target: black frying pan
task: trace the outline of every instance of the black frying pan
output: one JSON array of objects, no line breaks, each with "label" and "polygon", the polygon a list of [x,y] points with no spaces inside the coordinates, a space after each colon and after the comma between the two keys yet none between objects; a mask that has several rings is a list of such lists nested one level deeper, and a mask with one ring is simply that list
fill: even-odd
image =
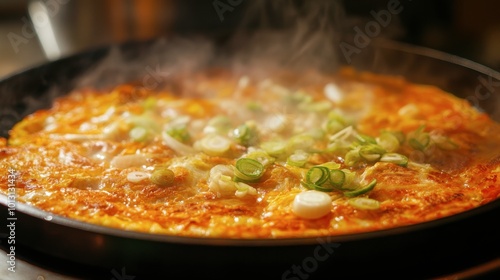
[{"label": "black frying pan", "polygon": [[[84,223],[53,215],[24,204],[17,204],[16,239],[17,255],[22,256],[25,250],[39,251],[60,261],[79,265],[77,270],[96,271],[90,278],[112,279],[112,270],[136,276],[136,279],[149,279],[153,275],[160,275],[163,280],[175,275],[187,277],[246,279],[337,279],[379,276],[409,279],[427,278],[451,273],[499,258],[500,246],[498,220],[500,216],[500,199],[487,205],[453,216],[421,224],[374,232],[321,238],[299,238],[279,240],[249,240],[192,238],[156,235],[118,230]],[[499,73],[467,60],[432,50],[391,42],[377,41],[351,56],[351,65],[360,70],[367,70],[382,74],[401,75],[413,82],[435,85],[469,100],[481,110],[488,112],[495,120],[500,121],[500,95],[494,91],[500,78]],[[111,48],[101,48],[42,65],[8,77],[0,82],[0,131],[4,138],[13,124],[36,109],[50,106],[52,99],[73,89],[76,78],[96,64],[108,54]],[[125,44],[120,47],[128,58],[136,58],[148,50],[149,42]],[[0,220],[7,224],[7,197],[0,195]],[[3,238],[9,234],[5,226],[0,226],[0,234]],[[74,271],[81,275],[85,271]]]}]

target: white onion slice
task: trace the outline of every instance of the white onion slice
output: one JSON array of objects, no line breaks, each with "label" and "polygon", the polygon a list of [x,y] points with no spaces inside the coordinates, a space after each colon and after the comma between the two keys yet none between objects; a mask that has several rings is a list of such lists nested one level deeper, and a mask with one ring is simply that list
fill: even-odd
[{"label": "white onion slice", "polygon": [[298,216],[302,218],[309,219],[316,219],[324,216],[331,212],[332,202],[331,197],[327,194],[323,192],[312,190],[310,190],[297,194],[293,202],[292,209],[293,213]]},{"label": "white onion slice", "polygon": [[128,181],[133,183],[137,183],[146,179],[150,177],[150,174],[145,172],[138,171],[134,171],[127,174],[127,179]]},{"label": "white onion slice", "polygon": [[122,169],[141,166],[147,164],[147,159],[145,155],[139,154],[131,154],[129,155],[120,155],[116,156],[112,159],[110,163],[112,167],[114,167]]}]

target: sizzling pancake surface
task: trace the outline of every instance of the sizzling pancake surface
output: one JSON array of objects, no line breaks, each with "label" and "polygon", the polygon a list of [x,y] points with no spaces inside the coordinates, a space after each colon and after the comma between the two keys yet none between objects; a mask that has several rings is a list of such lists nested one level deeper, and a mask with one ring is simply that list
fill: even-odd
[{"label": "sizzling pancake surface", "polygon": [[[16,199],[62,216],[100,225],[135,231],[187,236],[245,238],[276,238],[335,235],[371,231],[418,223],[456,214],[497,199],[500,194],[500,184],[497,180],[500,170],[500,126],[464,101],[434,87],[412,84],[402,79],[355,72],[348,69],[334,76],[325,76],[313,73],[299,79],[288,75],[258,81],[246,76],[235,77],[224,71],[214,71],[187,77],[167,90],[149,90],[137,85],[121,85],[108,91],[81,89],[57,100],[52,108],[31,114],[12,129],[10,138],[0,141],[0,164],[2,170],[15,169],[18,175],[16,182]],[[301,217],[294,209],[294,198],[309,189],[327,194],[332,200],[328,212],[318,218]],[[312,168],[325,166],[322,170],[340,170],[345,177],[342,185],[316,182],[309,173]],[[241,159],[253,159],[260,163],[262,173],[252,180],[238,173],[236,163]],[[7,170],[0,177],[5,182],[9,180]],[[7,185],[1,184],[2,193],[8,194]],[[376,183],[373,189],[365,189],[371,181]]]}]

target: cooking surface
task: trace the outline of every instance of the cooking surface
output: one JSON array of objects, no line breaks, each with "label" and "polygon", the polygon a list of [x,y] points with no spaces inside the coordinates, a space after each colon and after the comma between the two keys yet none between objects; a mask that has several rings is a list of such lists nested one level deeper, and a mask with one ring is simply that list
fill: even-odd
[{"label": "cooking surface", "polygon": [[[16,272],[7,272],[8,260],[5,242],[2,242],[0,256],[0,280],[23,280],[27,279],[40,280],[65,280],[88,279],[99,279],[132,280],[149,279],[147,275],[140,275],[128,272],[126,267],[116,268],[97,268],[81,265],[52,257],[27,248],[19,247],[16,252]],[[500,258],[488,258],[484,259],[469,259],[463,264],[446,264],[445,259],[442,264],[438,264],[434,267],[423,267],[416,262],[412,270],[401,271],[396,268],[398,264],[392,263],[390,272],[380,268],[384,263],[377,263],[377,269],[370,269],[364,277],[375,276],[396,277],[400,276],[406,279],[473,279],[500,279]],[[193,277],[202,277],[206,279],[212,279],[211,277],[222,279],[279,279],[280,275],[285,280],[287,275],[292,279],[293,275],[286,273],[289,267],[270,267],[264,268],[267,273],[257,274],[248,273],[243,275],[237,268],[223,268],[223,271],[216,267],[209,268],[203,267],[202,263],[192,264],[192,267],[177,267],[174,271],[166,267],[165,272],[173,276],[179,273]],[[327,267],[326,263],[307,273],[309,279],[321,279],[330,278],[336,275],[335,279],[343,279],[336,274],[335,268]],[[359,271],[357,266],[353,264],[353,276],[359,275],[354,271]],[[244,269],[255,270],[254,266],[250,263]],[[273,275],[271,278],[264,275]],[[157,272],[160,276],[163,272]],[[196,272],[192,271],[197,267]]]},{"label": "cooking surface", "polygon": [[[3,237],[0,243],[0,279],[35,279],[39,280],[52,279],[79,279],[83,278],[92,279],[151,279],[127,273],[127,267],[96,269],[60,260],[28,248],[16,247],[16,273],[8,272],[6,241]],[[495,28],[485,28],[488,18],[481,13],[481,9],[476,7],[476,18],[486,19],[481,21],[474,20],[462,21],[477,23],[472,27],[465,27],[469,32],[481,34],[483,39],[469,40],[470,45],[456,44],[457,30],[447,34],[446,26],[459,18],[454,17],[450,18],[441,17],[439,10],[426,16],[426,24],[413,24],[413,31],[417,30],[419,36],[415,36],[411,42],[438,48],[465,56],[490,65],[494,65],[496,61],[485,59],[480,53],[490,53],[490,58],[494,58],[496,52],[478,51],[471,54],[469,50],[499,50],[498,40],[495,40]],[[485,266],[474,270],[469,270],[461,279],[500,279],[500,267],[498,259],[495,259],[496,252],[485,252],[484,257],[472,256],[465,254],[459,258],[462,262],[448,263],[446,259],[436,263],[435,267],[423,267],[417,263],[411,265],[412,269],[408,271],[398,271],[396,263],[381,263],[383,268],[377,267],[384,273],[396,271],[406,279],[411,278],[430,278],[447,275],[465,270],[480,264]],[[6,36],[10,31],[21,35],[21,29],[25,23],[22,20],[23,12],[10,17],[2,17],[0,24],[0,68],[0,77],[18,70],[47,60],[44,55],[42,47],[36,37],[29,38],[28,43],[19,45],[20,49],[16,52]],[[197,269],[197,276],[216,276],[227,275],[233,272],[237,276],[232,279],[248,274],[241,270],[225,268],[225,274],[212,268],[200,269],[179,268],[175,271],[192,272]],[[227,27],[240,9],[233,13],[228,13],[225,22],[219,22],[219,19],[209,0],[209,7],[194,6],[210,18]],[[318,269],[309,273],[310,279],[319,279],[329,274],[324,271],[335,270],[336,263],[329,262],[320,265]],[[353,266],[353,273],[365,271],[368,276],[381,275],[368,267]],[[278,280],[287,270],[292,266],[274,268]],[[480,229],[481,233],[487,237],[498,232],[487,229]],[[471,240],[463,240],[455,243],[460,248]],[[488,5],[482,5],[494,12],[498,9],[491,8],[493,1]],[[373,7],[369,7],[360,14],[367,15]],[[466,2],[475,4],[474,1],[457,1],[462,3],[462,11]],[[479,277],[478,273],[486,270],[491,272]],[[248,264],[247,270],[252,271],[252,264]],[[429,256],[433,255],[432,248],[429,248]],[[444,21],[448,24],[440,25],[438,21]],[[191,267],[197,267],[200,263],[193,263]],[[410,13],[412,9],[408,8],[404,11]],[[402,256],[412,252],[401,252]],[[418,9],[411,14],[418,15]],[[442,36],[444,32],[448,36]]]}]

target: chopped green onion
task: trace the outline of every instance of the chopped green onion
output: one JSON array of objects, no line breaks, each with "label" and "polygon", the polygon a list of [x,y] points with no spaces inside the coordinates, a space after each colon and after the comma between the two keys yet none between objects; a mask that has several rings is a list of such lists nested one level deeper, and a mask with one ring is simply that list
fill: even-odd
[{"label": "chopped green onion", "polygon": [[153,109],[156,105],[157,103],[157,99],[154,97],[150,96],[144,100],[142,104],[145,110],[149,110]]},{"label": "chopped green onion", "polygon": [[351,171],[348,169],[342,169],[345,175],[345,179],[342,188],[342,190],[353,190],[357,188],[358,186],[357,180],[356,173]]},{"label": "chopped green onion", "polygon": [[306,175],[306,182],[314,185],[319,186],[325,183],[329,179],[330,173],[329,169],[326,167],[319,166],[315,166],[311,168],[310,168]]},{"label": "chopped green onion", "polygon": [[246,146],[253,145],[257,140],[257,133],[254,122],[248,122],[239,126],[235,129],[233,131],[233,136],[239,144]]},{"label": "chopped green onion", "polygon": [[358,189],[352,191],[348,191],[344,192],[344,195],[348,197],[355,197],[361,195],[370,191],[374,188],[377,182],[377,181],[375,178],[374,180],[364,187],[362,187]]},{"label": "chopped green onion", "polygon": [[308,103],[312,102],[312,97],[306,93],[302,91],[298,91],[291,94],[285,95],[285,102],[286,102],[291,105],[296,105],[301,104]]},{"label": "chopped green onion", "polygon": [[275,162],[275,158],[270,156],[266,151],[262,150],[258,149],[260,150],[254,150],[249,152],[245,157],[259,161],[265,168]]},{"label": "chopped green onion", "polygon": [[356,150],[352,150],[346,153],[344,160],[344,163],[348,166],[353,166],[360,162],[361,158],[360,154],[358,149],[354,149]]},{"label": "chopped green onion", "polygon": [[309,154],[306,153],[300,150],[299,150],[295,153],[289,156],[287,160],[287,164],[292,166],[303,167],[307,162],[309,158]]},{"label": "chopped green onion", "polygon": [[386,152],[381,146],[374,144],[367,144],[369,145],[362,146],[359,150],[359,155],[364,159],[370,162],[378,161],[381,157]]},{"label": "chopped green onion", "polygon": [[178,125],[180,126],[169,127],[166,131],[166,133],[172,137],[180,142],[185,143],[190,140],[190,136],[186,126],[184,125]]},{"label": "chopped green onion", "polygon": [[409,143],[412,148],[422,151],[425,150],[430,143],[430,137],[429,133],[424,132],[425,126],[422,125],[415,131],[409,134]]},{"label": "chopped green onion", "polygon": [[408,159],[406,156],[396,153],[384,153],[380,159],[381,162],[387,162],[392,163],[405,167],[408,165]]},{"label": "chopped green onion", "polygon": [[394,134],[390,132],[382,132],[378,138],[376,139],[378,145],[388,152],[394,152],[399,149],[400,143],[398,137]]},{"label": "chopped green onion", "polygon": [[275,141],[271,142],[265,142],[260,145],[261,148],[266,151],[269,155],[274,156],[279,156],[285,153],[287,145],[287,143],[282,141]]},{"label": "chopped green onion", "polygon": [[287,149],[289,153],[292,153],[297,150],[312,151],[314,146],[315,142],[314,138],[311,135],[307,134],[299,134],[301,135],[296,135],[289,139],[287,143]]},{"label": "chopped green onion", "polygon": [[167,168],[159,168],[154,171],[151,176],[151,182],[152,182],[156,185],[163,187],[171,186],[172,185],[174,181],[175,175],[173,171]]},{"label": "chopped green onion", "polygon": [[340,166],[341,165],[335,162],[327,162],[319,165],[320,166],[327,167],[329,169],[338,169]]},{"label": "chopped green onion", "polygon": [[230,149],[231,145],[231,141],[228,139],[222,136],[214,134],[207,136],[200,141],[200,149],[208,155],[215,156],[219,156],[224,154]]},{"label": "chopped green onion", "polygon": [[432,134],[431,136],[431,140],[440,148],[444,150],[452,150],[457,148],[459,146],[447,137],[440,135]]},{"label": "chopped green onion", "polygon": [[376,200],[364,197],[355,197],[357,198],[352,198],[348,200],[348,203],[352,206],[359,209],[366,210],[376,210],[380,208],[380,202]]},{"label": "chopped green onion", "polygon": [[208,121],[207,125],[204,129],[204,133],[207,134],[213,133],[224,134],[228,132],[231,128],[232,124],[230,119],[227,116],[221,115],[214,117]]},{"label": "chopped green onion", "polygon": [[336,133],[340,131],[345,127],[344,123],[340,121],[337,119],[330,119],[332,120],[328,120],[324,128],[327,133],[332,134]]},{"label": "chopped green onion", "polygon": [[331,109],[332,105],[329,101],[318,101],[320,102],[302,103],[298,106],[298,109],[305,112],[324,112]]},{"label": "chopped green onion", "polygon": [[134,128],[130,130],[129,135],[132,140],[138,142],[145,142],[148,138],[148,132],[146,128],[138,126],[139,127],[134,127]]},{"label": "chopped green onion", "polygon": [[359,142],[364,145],[367,144],[377,144],[376,139],[370,136],[362,134],[357,134],[356,137]]},{"label": "chopped green onion", "polygon": [[157,121],[156,121],[151,117],[147,114],[142,114],[144,115],[135,116],[131,116],[128,120],[127,118],[127,122],[131,123],[135,127],[142,127],[152,131],[161,131],[161,128]]},{"label": "chopped green onion", "polygon": [[242,158],[238,159],[235,166],[235,170],[234,172],[236,177],[244,181],[247,181],[252,182],[259,179],[263,174],[264,170],[264,166],[258,161],[253,159],[247,158]]},{"label": "chopped green onion", "polygon": [[329,175],[330,182],[335,188],[340,189],[341,189],[345,181],[345,174],[343,171],[336,169],[332,169],[334,170],[330,170],[330,177]]},{"label": "chopped green onion", "polygon": [[247,109],[253,112],[258,112],[262,111],[262,106],[258,103],[257,102],[253,102],[251,101],[246,104]]}]

